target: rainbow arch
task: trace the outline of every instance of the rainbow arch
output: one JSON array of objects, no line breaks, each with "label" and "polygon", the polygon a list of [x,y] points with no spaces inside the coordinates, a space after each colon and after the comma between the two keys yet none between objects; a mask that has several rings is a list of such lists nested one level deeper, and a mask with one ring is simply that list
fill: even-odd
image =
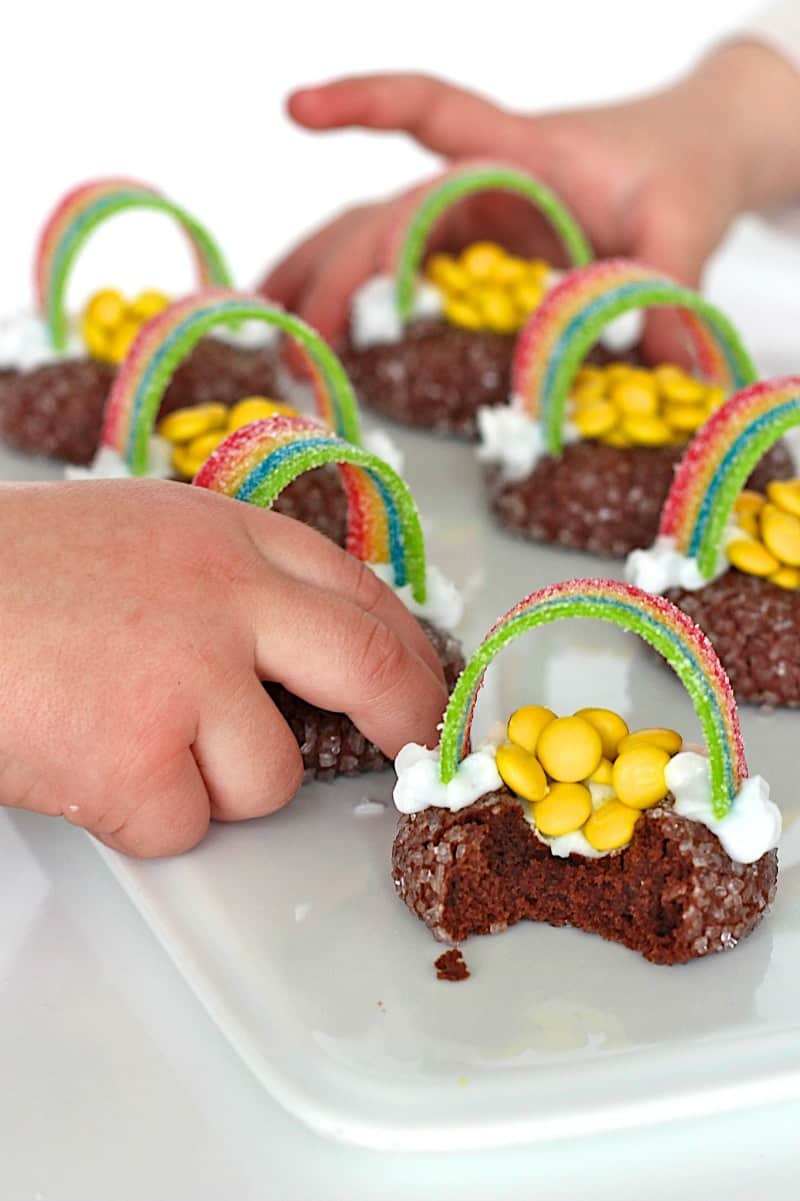
[{"label": "rainbow arch", "polygon": [[697,560],[700,573],[710,579],[717,569],[725,529],[737,496],[760,459],[789,430],[800,425],[800,376],[784,376],[757,383],[736,393],[714,414],[691,442],[679,466],[662,512],[659,536],[673,538],[678,551]]},{"label": "rainbow arch", "polygon": [[447,210],[466,197],[483,191],[498,190],[511,192],[526,198],[543,213],[560,237],[572,263],[580,265],[590,262],[593,256],[588,240],[574,216],[550,189],[538,179],[514,167],[491,163],[479,163],[456,167],[438,177],[424,193],[403,232],[397,256],[395,295],[397,312],[402,322],[408,322],[412,313],[416,281],[428,239],[434,226]]},{"label": "rainbow arch", "polygon": [[591,618],[606,621],[637,634],[662,654],[686,688],[701,724],[709,753],[713,815],[724,818],[748,773],[735,699],[727,676],[709,640],[685,613],[663,598],[653,596],[633,586],[606,579],[579,579],[545,587],[524,598],[497,622],[468,662],[453,692],[444,717],[440,746],[442,783],[450,783],[462,759],[469,753],[473,715],[485,672],[498,652],[521,634],[545,624],[569,618]]},{"label": "rainbow arch", "polygon": [[306,418],[278,416],[256,421],[235,431],[214,451],[196,477],[194,484],[261,507],[270,507],[283,490],[299,476],[324,464],[336,464],[339,469],[347,498],[347,551],[366,563],[391,563],[397,588],[409,584],[415,602],[425,604],[427,592],[424,540],[416,505],[407,485],[388,464],[374,455],[337,437]]},{"label": "rainbow arch", "polygon": [[194,294],[171,305],[142,328],[114,381],[107,403],[102,441],[123,455],[133,475],[146,475],[148,464],[148,447],[163,396],[174,371],[202,337],[213,328],[248,321],[260,321],[284,331],[296,341],[312,366],[318,407],[321,417],[334,432],[354,443],[360,443],[361,435],[357,403],[350,382],[338,357],[313,329],[300,319],[256,296],[225,289],[209,289]]},{"label": "rainbow arch", "polygon": [[544,297],[518,338],[512,371],[512,394],[532,419],[542,422],[548,453],[557,456],[562,453],[565,407],[569,388],[585,355],[611,321],[624,312],[659,306],[674,306],[688,338],[699,370],[706,378],[731,392],[756,380],[756,369],[728,317],[697,293],[678,284],[645,265],[632,260],[618,258],[596,262],[572,271]]},{"label": "rainbow arch", "polygon": [[35,287],[38,309],[46,322],[53,348],[63,350],[67,340],[66,290],[70,273],[80,249],[98,225],[121,212],[132,209],[155,210],[171,216],[187,235],[195,259],[199,285],[231,287],[232,279],[221,251],[209,232],[190,213],[148,184],[123,177],[108,177],[87,182],[76,187],[66,194],[45,223],[38,242],[35,260]]}]

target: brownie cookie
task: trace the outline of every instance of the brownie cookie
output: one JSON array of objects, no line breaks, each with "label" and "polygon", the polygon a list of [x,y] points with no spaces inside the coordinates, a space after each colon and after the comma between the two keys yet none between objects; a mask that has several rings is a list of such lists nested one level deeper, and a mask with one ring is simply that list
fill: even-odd
[{"label": "brownie cookie", "polygon": [[[87,358],[62,360],[25,372],[7,372],[0,376],[0,438],[17,451],[60,459],[76,465],[88,465],[94,457],[100,440],[106,401],[117,370],[110,364]],[[159,415],[211,401],[229,406],[246,396],[259,393],[279,400],[278,363],[274,348],[243,348],[209,337],[202,340],[179,367],[169,385]]]},{"label": "brownie cookie", "polygon": [[[517,482],[504,480],[500,469],[490,466],[486,473],[492,511],[504,526],[532,540],[555,544],[611,557],[624,557],[633,549],[651,545],[657,534],[661,512],[685,447],[636,447],[616,448],[589,440],[566,445],[560,458],[547,457],[541,460],[529,477]],[[769,480],[790,478],[795,468],[788,450],[780,444],[771,449],[754,472],[748,487],[762,491]]]},{"label": "brownie cookie", "polygon": [[[353,776],[387,768],[391,764],[376,745],[365,738],[346,715],[322,710],[294,695],[279,684],[265,683],[265,688],[289,725],[300,747],[307,778],[329,781],[339,776]],[[454,637],[437,629],[424,620],[422,626],[440,658],[448,690],[451,691],[464,665],[464,661],[460,645]]]},{"label": "brownie cookie", "polygon": [[644,812],[627,847],[598,859],[575,854],[557,859],[525,819],[520,803],[506,788],[488,795],[457,813],[431,808],[401,818],[392,851],[392,875],[399,896],[440,941],[460,942],[471,934],[497,933],[522,920],[542,921],[555,926],[570,925],[620,943],[658,964],[676,964],[733,947],[756,927],[775,897],[778,853],[773,849],[751,864],[735,863],[725,852],[716,836],[702,824],[674,814],[668,802]]},{"label": "brownie cookie", "polygon": [[702,628],[714,647],[729,677],[738,702],[793,707],[800,706],[800,591],[781,588],[767,580],[731,569],[697,591],[671,589],[666,595]]}]

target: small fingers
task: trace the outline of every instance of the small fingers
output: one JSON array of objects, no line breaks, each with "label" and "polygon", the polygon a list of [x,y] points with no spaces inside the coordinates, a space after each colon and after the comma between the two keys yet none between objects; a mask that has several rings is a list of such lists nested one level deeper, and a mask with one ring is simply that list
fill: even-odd
[{"label": "small fingers", "polygon": [[218,690],[218,702],[201,717],[193,752],[210,798],[211,818],[222,821],[237,821],[266,815],[285,805],[297,792],[303,780],[303,765],[298,745],[291,731],[253,672],[245,675],[231,691]]},{"label": "small fingers", "polygon": [[346,241],[349,234],[363,224],[376,206],[361,206],[347,211],[304,239],[270,270],[258,287],[260,293],[290,309],[294,308],[300,295],[314,275],[318,262],[322,261],[333,245],[342,240]]},{"label": "small fingers", "polygon": [[[198,844],[207,832],[210,816],[209,799],[206,786],[191,751],[185,748],[163,764],[142,783],[140,792],[128,799],[117,798],[113,813],[126,813],[125,817],[109,828],[107,820],[85,827],[107,846],[132,856],[142,858],[166,857],[183,853]],[[83,825],[79,807],[74,812],[69,810],[63,815],[74,824]]]},{"label": "small fingers", "polygon": [[408,741],[435,744],[437,727],[448,698],[443,680],[390,626],[341,596],[273,574],[269,588],[253,600],[256,665],[261,678],[282,683],[288,690],[320,707],[347,714],[361,732],[391,758]]},{"label": "small fingers", "polygon": [[437,677],[444,679],[439,658],[416,618],[388,586],[381,581],[369,567],[312,529],[280,514],[266,514],[254,506],[247,506],[245,518],[251,537],[266,560],[294,579],[313,586],[319,581],[324,581],[325,587],[386,624],[423,660]]},{"label": "small fingers", "polygon": [[418,74],[377,74],[342,79],[323,85],[298,90],[289,97],[288,107],[292,118],[309,129],[325,130],[354,126],[371,129],[405,131],[430,150],[449,158],[458,158],[491,153],[495,158],[519,152],[525,143],[522,121],[474,93],[429,76]]}]

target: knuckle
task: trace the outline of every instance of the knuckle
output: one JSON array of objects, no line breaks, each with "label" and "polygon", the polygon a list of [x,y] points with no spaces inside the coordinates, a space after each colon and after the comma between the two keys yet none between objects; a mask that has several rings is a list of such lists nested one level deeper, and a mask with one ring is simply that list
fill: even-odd
[{"label": "knuckle", "polygon": [[384,695],[398,684],[404,673],[406,652],[398,637],[383,623],[365,613],[362,624],[364,635],[359,674],[365,700],[372,701]]},{"label": "knuckle", "polygon": [[374,613],[380,604],[384,596],[384,586],[374,571],[365,563],[351,558],[350,560],[353,564],[353,597],[357,606],[368,614]]}]

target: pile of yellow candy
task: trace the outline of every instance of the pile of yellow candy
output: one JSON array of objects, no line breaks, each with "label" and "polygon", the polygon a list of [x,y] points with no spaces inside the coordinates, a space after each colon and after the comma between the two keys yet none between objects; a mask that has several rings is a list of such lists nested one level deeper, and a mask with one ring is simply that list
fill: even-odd
[{"label": "pile of yellow candy", "polygon": [[496,749],[497,770],[507,787],[523,800],[536,829],[545,837],[560,837],[580,830],[593,849],[604,853],[626,846],[643,811],[663,800],[668,792],[664,771],[671,757],[681,749],[682,737],[670,729],[643,729],[632,733],[623,719],[610,709],[583,708],[570,717],[559,717],[545,706],[529,705],[515,711],[507,723],[507,740]]},{"label": "pile of yellow candy", "polygon": [[495,243],[483,241],[471,244],[458,256],[441,253],[433,255],[426,263],[425,271],[427,278],[442,292],[444,317],[453,324],[471,330],[487,330],[499,333],[515,333],[524,325],[531,312],[542,302],[551,270],[548,263],[541,259],[528,260],[512,255]]},{"label": "pile of yellow candy", "polygon": [[571,393],[571,420],[583,438],[595,440],[614,447],[646,446],[655,447],[684,444],[726,397],[719,386],[705,384],[676,365],[667,364],[651,369],[614,362],[606,366],[584,365],[578,373]]},{"label": "pile of yellow candy", "polygon": [[766,496],[747,490],[741,492],[735,503],[734,514],[739,533],[726,546],[727,557],[733,566],[745,573],[765,578],[780,587],[791,590],[800,588],[800,478],[786,481],[773,481],[768,484]]},{"label": "pile of yellow candy", "polygon": [[189,480],[194,477],[211,454],[230,433],[253,421],[280,415],[297,416],[297,411],[288,405],[259,396],[252,396],[243,399],[229,409],[223,404],[211,403],[176,410],[163,418],[158,427],[158,433],[173,445],[172,464],[179,478]]},{"label": "pile of yellow candy", "polygon": [[145,323],[169,306],[171,299],[162,293],[154,290],[146,290],[129,301],[117,289],[105,289],[94,294],[87,303],[81,318],[81,330],[86,347],[93,358],[117,365],[123,361],[140,329]]}]

